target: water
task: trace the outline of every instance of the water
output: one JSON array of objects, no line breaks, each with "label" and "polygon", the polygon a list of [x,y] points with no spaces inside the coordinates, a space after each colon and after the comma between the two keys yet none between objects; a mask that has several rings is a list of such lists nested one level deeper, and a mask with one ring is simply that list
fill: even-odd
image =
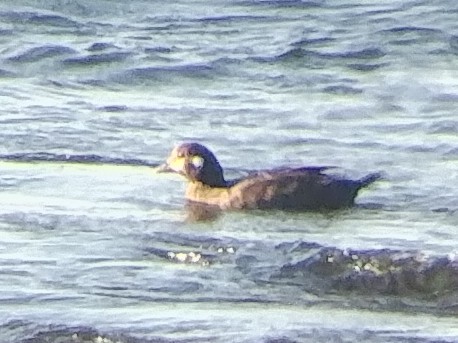
[{"label": "water", "polygon": [[[4,1],[0,5],[0,126],[0,342],[372,342],[453,342],[458,340],[458,250],[457,246],[458,122],[455,115],[458,96],[458,6],[450,1],[224,1],[93,1]],[[191,221],[184,206],[184,182],[178,177],[153,174],[151,167],[163,162],[175,143],[190,140],[208,145],[216,154],[230,179],[252,170],[282,166],[329,165],[341,167],[335,172],[356,178],[377,170],[383,173],[385,179],[361,193],[354,209],[333,213],[233,212],[205,222]]]}]

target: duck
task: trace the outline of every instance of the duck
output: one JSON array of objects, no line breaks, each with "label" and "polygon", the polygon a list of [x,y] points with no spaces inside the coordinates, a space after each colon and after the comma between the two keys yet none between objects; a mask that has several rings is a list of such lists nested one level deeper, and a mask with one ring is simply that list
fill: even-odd
[{"label": "duck", "polygon": [[223,169],[215,155],[204,145],[194,142],[188,142],[176,145],[164,163],[155,168],[156,173],[176,173],[185,177],[188,181],[185,198],[190,203],[201,204],[223,210],[265,210],[308,211],[337,210],[353,206],[358,192],[381,178],[381,173],[373,173],[356,180],[348,179],[327,174],[325,172],[334,167],[306,167],[292,168],[284,167],[268,170],[260,170],[238,179],[227,181],[224,177]]}]

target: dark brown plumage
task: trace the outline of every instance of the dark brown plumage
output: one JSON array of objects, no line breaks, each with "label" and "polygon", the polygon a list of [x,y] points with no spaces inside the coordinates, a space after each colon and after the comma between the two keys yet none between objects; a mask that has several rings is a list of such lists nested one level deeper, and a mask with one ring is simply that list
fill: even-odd
[{"label": "dark brown plumage", "polygon": [[213,206],[223,209],[274,209],[299,211],[304,210],[330,210],[351,207],[359,190],[380,178],[378,173],[369,175],[359,180],[352,180],[334,177],[323,173],[329,167],[283,168],[256,172],[240,179],[228,182],[224,178],[222,169],[218,161],[212,152],[202,145],[197,143],[184,143],[174,148],[166,163],[157,168],[157,172],[176,172],[186,177],[189,181],[186,192],[186,198],[190,201]]}]

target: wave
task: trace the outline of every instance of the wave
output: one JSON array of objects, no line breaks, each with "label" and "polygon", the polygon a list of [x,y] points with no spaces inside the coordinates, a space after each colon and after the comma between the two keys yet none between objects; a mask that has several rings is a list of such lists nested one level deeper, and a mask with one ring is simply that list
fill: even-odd
[{"label": "wave", "polygon": [[318,44],[331,43],[337,40],[335,38],[327,37],[321,37],[319,38],[304,38],[294,42],[291,44],[294,46],[300,47],[305,46],[309,46],[313,44]]},{"label": "wave", "polygon": [[222,15],[220,16],[212,16],[200,18],[193,20],[194,21],[208,23],[217,23],[221,22],[226,23],[226,22],[231,23],[237,22],[258,21],[265,21],[273,18],[268,16],[252,15]]},{"label": "wave", "polygon": [[76,51],[68,47],[57,45],[46,45],[44,46],[40,46],[31,48],[23,52],[13,56],[9,57],[8,60],[14,62],[36,62],[46,58],[56,57],[71,54],[75,54]]},{"label": "wave", "polygon": [[[388,307],[391,301],[415,299],[423,310],[430,306],[443,313],[458,313],[458,252],[452,252],[448,255],[430,255],[418,250],[372,249],[365,250],[343,249],[330,246],[324,246],[316,242],[300,241],[280,243],[272,249],[253,241],[249,242],[230,238],[221,239],[183,234],[157,233],[145,241],[152,242],[146,249],[145,253],[174,263],[210,265],[232,264],[236,270],[243,270],[244,275],[256,283],[268,280],[271,285],[294,287],[299,287],[303,293],[336,295],[347,298],[350,293],[355,300],[361,297],[383,297]],[[266,247],[271,253],[272,257],[267,268],[265,251]],[[368,305],[361,302],[361,307]]]},{"label": "wave", "polygon": [[88,51],[93,52],[101,51],[111,49],[118,49],[118,47],[113,44],[101,42],[98,42],[91,44],[91,46],[87,48]]},{"label": "wave", "polygon": [[[277,320],[278,315],[266,313],[266,306],[242,307],[242,311],[251,311],[244,315],[237,317],[232,313],[239,308],[233,304],[230,312],[223,304],[211,306],[210,311],[215,307],[220,306],[222,310],[210,320],[200,313],[207,307],[203,306],[199,311],[183,312],[184,319],[178,323],[173,318],[167,317],[149,321],[146,328],[136,325],[134,329],[129,329],[125,323],[119,328],[99,329],[90,324],[86,326],[43,323],[39,321],[11,320],[0,326],[0,330],[6,333],[0,337],[5,337],[5,342],[28,343],[61,343],[65,342],[80,343],[98,342],[103,343],[180,343],[203,342],[248,342],[273,343],[318,342],[404,342],[427,343],[435,342],[448,343],[455,342],[454,337],[447,329],[454,326],[445,324],[443,330],[433,334],[423,334],[424,330],[423,326],[405,329],[403,322],[397,323],[395,319],[384,321],[371,315],[367,318],[362,314],[350,321],[355,326],[346,330],[337,324],[340,320],[345,320],[341,311],[337,311],[335,315],[330,311],[317,311],[317,317],[313,318],[308,313],[310,309],[304,309],[305,318],[294,318],[301,314],[300,310],[288,311],[289,305],[281,309],[281,315],[288,315],[291,322],[296,323],[302,319],[302,323],[299,330],[297,324],[291,327],[283,325],[281,329],[273,330],[285,323],[283,319],[277,326],[271,325],[273,320]],[[434,320],[431,324],[425,323],[424,327],[439,325]],[[415,323],[428,320],[428,318],[419,317]],[[152,312],[157,311],[155,304],[151,304]],[[350,316],[354,314],[350,310],[345,316]],[[375,322],[372,326],[365,323],[366,318],[369,323]],[[453,320],[442,319],[447,323]],[[387,327],[391,322],[394,328]],[[177,308],[173,303],[172,308]],[[265,326],[260,326],[259,322]],[[356,321],[360,318],[361,322]]]},{"label": "wave", "polygon": [[354,50],[345,52],[331,53],[323,53],[318,51],[310,50],[299,47],[294,47],[281,54],[271,57],[259,57],[255,58],[256,61],[263,62],[279,62],[286,61],[288,62],[297,60],[298,61],[307,58],[322,60],[349,60],[353,59],[358,60],[372,60],[381,58],[385,56],[385,52],[380,49],[376,48],[367,48],[359,50]]},{"label": "wave", "polygon": [[458,36],[452,36],[449,41],[449,46],[450,44],[451,49],[454,54],[458,54]]},{"label": "wave", "polygon": [[[440,120],[436,122],[434,122],[429,124],[427,128],[427,132],[431,134],[447,134],[454,135],[458,134],[458,122],[454,120]],[[455,97],[451,97],[452,100]]]},{"label": "wave", "polygon": [[152,54],[164,54],[171,53],[173,50],[173,48],[162,46],[156,46],[152,47],[146,47],[144,50],[145,53]]},{"label": "wave", "polygon": [[128,69],[110,77],[110,81],[122,84],[133,84],[144,83],[150,81],[168,81],[177,78],[210,78],[214,72],[214,68],[208,64],[186,64],[184,65],[167,66],[157,67],[143,67]]},{"label": "wave", "polygon": [[353,70],[364,72],[369,72],[374,71],[381,68],[390,65],[387,63],[372,64],[360,63],[356,63],[352,64],[348,64],[347,67]]},{"label": "wave", "polygon": [[[95,342],[118,342],[141,343],[160,343],[177,342],[164,338],[154,338],[156,339],[139,338],[121,333],[103,333],[94,328],[82,326],[69,326],[54,324],[41,324],[20,320],[12,320],[0,325],[0,330],[11,333],[14,332],[18,343],[28,343],[47,342],[51,343],[68,342],[78,343]],[[8,340],[12,338],[10,336]]]},{"label": "wave", "polygon": [[378,31],[378,33],[390,39],[388,43],[392,45],[401,45],[403,46],[408,45],[429,44],[433,42],[446,41],[447,36],[442,30],[422,27],[408,26],[398,26]]},{"label": "wave", "polygon": [[412,33],[425,34],[423,35],[437,34],[442,33],[442,31],[437,29],[426,28],[422,27],[406,26],[401,26],[399,27],[395,27],[388,29],[381,30],[380,32],[391,33],[402,35]]},{"label": "wave", "polygon": [[248,6],[259,5],[278,7],[297,8],[312,8],[323,7],[326,1],[320,0],[311,1],[297,0],[257,0],[251,1],[246,1]]},{"label": "wave", "polygon": [[343,95],[352,95],[359,94],[363,93],[363,90],[358,88],[351,87],[343,85],[331,85],[333,86],[328,86],[323,89],[323,92],[330,94]]},{"label": "wave", "polygon": [[112,52],[106,53],[95,54],[84,56],[73,57],[65,59],[62,63],[69,65],[94,65],[106,63],[122,62],[132,55],[131,53],[127,52]]},{"label": "wave", "polygon": [[20,153],[0,155],[0,160],[6,161],[25,162],[53,162],[70,163],[93,164],[113,164],[120,165],[143,166],[154,166],[154,164],[144,160],[138,159],[110,157],[103,156],[92,154],[82,155],[59,154],[43,152],[28,152],[24,153]]},{"label": "wave", "polygon": [[[305,258],[297,257],[298,261],[282,266],[280,271],[276,278],[280,280],[289,280],[295,283],[302,283],[314,289],[329,292],[356,292],[368,295],[405,296],[418,297],[427,300],[436,300],[441,297],[458,297],[458,258],[453,253],[449,256],[429,256],[418,251],[400,251],[387,249],[357,250],[344,250],[332,247],[321,247],[305,242],[300,242],[293,244],[282,244],[279,248],[293,255],[303,255]],[[443,309],[457,312],[458,308],[455,303],[454,307]],[[312,285],[310,280],[314,280]]]},{"label": "wave", "polygon": [[5,22],[17,23],[18,22],[25,24],[42,25],[67,28],[80,28],[81,24],[75,21],[64,16],[59,15],[51,13],[44,13],[24,11],[4,11],[0,13],[0,18]]},{"label": "wave", "polygon": [[12,72],[7,70],[1,69],[0,70],[0,78],[14,77],[15,75],[16,74]]}]

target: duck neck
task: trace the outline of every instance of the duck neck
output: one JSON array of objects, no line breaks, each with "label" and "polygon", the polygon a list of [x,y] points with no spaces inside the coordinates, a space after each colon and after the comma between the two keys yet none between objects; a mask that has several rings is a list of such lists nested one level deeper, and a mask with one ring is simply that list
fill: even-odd
[{"label": "duck neck", "polygon": [[197,181],[209,187],[221,188],[229,186],[224,178],[222,169],[219,164],[215,163],[214,165],[208,166],[202,170],[200,174],[196,177],[194,181]]},{"label": "duck neck", "polygon": [[195,181],[197,182],[204,186],[212,188],[227,188],[228,186],[228,184],[222,176],[220,177],[222,178],[216,178],[204,181]]}]

